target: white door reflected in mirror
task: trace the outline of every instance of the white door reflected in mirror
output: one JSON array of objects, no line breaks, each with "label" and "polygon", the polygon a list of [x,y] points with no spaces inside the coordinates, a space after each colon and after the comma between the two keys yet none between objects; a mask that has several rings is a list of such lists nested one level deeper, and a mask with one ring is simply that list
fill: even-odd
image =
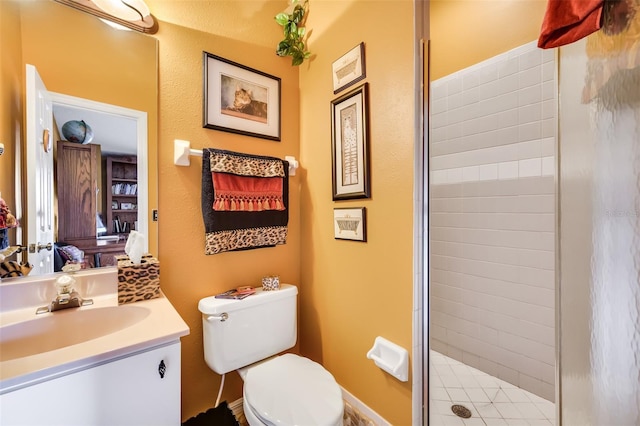
[{"label": "white door reflected in mirror", "polygon": [[28,245],[31,249],[29,255],[29,261],[33,266],[32,275],[44,274],[53,272],[54,212],[53,193],[54,189],[53,152],[51,148],[51,141],[53,126],[52,99],[34,66],[26,64],[26,103],[27,119],[26,134],[27,146],[26,150],[27,190],[27,225]]}]

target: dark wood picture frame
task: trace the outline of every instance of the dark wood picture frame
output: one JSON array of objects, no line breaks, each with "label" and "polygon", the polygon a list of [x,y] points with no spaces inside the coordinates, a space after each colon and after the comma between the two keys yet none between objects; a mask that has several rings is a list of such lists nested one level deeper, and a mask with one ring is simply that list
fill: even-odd
[{"label": "dark wood picture frame", "polygon": [[251,68],[204,51],[203,56],[203,127],[223,131],[277,141],[281,141],[281,78]]},{"label": "dark wood picture frame", "polygon": [[366,77],[364,41],[350,50],[335,61],[332,64],[333,93],[336,94],[362,80]]},{"label": "dark wood picture frame", "polygon": [[333,200],[370,198],[369,154],[368,129],[368,84],[365,83],[331,102],[332,132],[332,184]]},{"label": "dark wood picture frame", "polygon": [[334,239],[351,240],[365,242],[367,241],[366,212],[366,207],[353,207],[349,208],[334,208]]}]

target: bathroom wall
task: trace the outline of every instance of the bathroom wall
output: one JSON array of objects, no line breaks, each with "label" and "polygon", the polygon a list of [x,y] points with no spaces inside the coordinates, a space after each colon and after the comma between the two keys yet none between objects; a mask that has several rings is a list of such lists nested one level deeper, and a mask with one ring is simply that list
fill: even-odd
[{"label": "bathroom wall", "polygon": [[[340,384],[392,424],[413,425],[411,408],[412,382],[400,382],[375,366],[366,356],[378,334],[412,351],[413,244],[414,231],[413,227],[414,127],[415,95],[414,76],[413,1],[312,1],[307,27],[312,30],[309,40],[312,59],[300,67],[300,95],[301,221],[301,349],[304,354],[322,363],[333,373]],[[365,43],[366,81],[369,85],[369,124],[372,194],[371,199],[332,201],[331,154],[331,101],[349,90],[333,95],[331,71],[332,62],[361,42]],[[333,232],[333,208],[360,206],[367,208],[367,243],[335,240]]]},{"label": "bathroom wall", "polygon": [[[197,307],[199,299],[242,285],[259,286],[263,275],[279,274],[283,282],[300,285],[300,190],[304,174],[289,178],[289,236],[286,244],[271,248],[222,253],[208,256],[204,254],[204,229],[201,211],[201,183],[202,159],[191,157],[191,167],[178,167],[173,164],[174,139],[190,140],[192,149],[211,147],[283,158],[287,155],[299,156],[299,96],[298,69],[290,66],[290,60],[275,56],[275,47],[282,34],[273,17],[286,7],[286,2],[217,2],[182,2],[148,1],[149,6],[159,21],[159,32],[154,35],[159,41],[159,98],[160,120],[159,135],[159,258],[161,266],[161,287],[190,328],[190,335],[182,339],[182,418],[186,419],[214,406],[221,378],[206,365],[203,353],[201,315]],[[281,109],[282,140],[278,142],[202,128],[203,79],[203,50],[275,76],[282,78]],[[242,396],[242,381],[236,372],[227,373],[221,400],[234,401]]]},{"label": "bathroom wall", "polygon": [[[183,419],[211,405],[221,379],[208,369],[202,357],[201,328],[197,300],[227,287],[254,282],[266,273],[279,273],[284,281],[300,285],[300,353],[322,363],[346,389],[393,424],[411,424],[411,382],[401,383],[375,366],[365,355],[379,334],[411,350],[412,287],[413,75],[412,2],[351,1],[347,2],[311,2],[309,18],[311,60],[298,67],[291,67],[290,59],[274,56],[274,47],[281,38],[280,28],[275,26],[274,32],[241,32],[230,38],[224,35],[238,30],[238,16],[246,16],[247,22],[270,22],[287,2],[266,2],[252,15],[244,9],[225,10],[226,2],[194,3],[188,12],[171,2],[149,3],[160,22],[160,45],[160,247],[164,289],[191,329],[191,335],[183,340]],[[205,257],[202,253],[199,196],[200,160],[194,158],[190,168],[177,168],[173,164],[173,138],[189,139],[194,148],[213,146],[275,156],[296,155],[302,166],[291,180],[290,240],[285,246]],[[200,128],[201,64],[199,53],[202,49],[283,78],[283,140],[278,143]],[[331,62],[364,40],[370,96],[370,115],[372,199],[334,203],[331,198],[331,100],[336,98],[331,87]],[[367,206],[368,243],[333,240],[333,207]],[[235,372],[227,376],[223,398],[232,401],[241,396],[241,384]],[[398,27],[397,37],[389,38],[374,29],[383,25]],[[181,222],[164,222],[162,218],[169,216]],[[213,15],[215,20],[198,20]]]},{"label": "bathroom wall", "polygon": [[432,127],[430,144],[431,208],[431,348],[544,397],[553,400],[555,362],[554,327],[555,157],[556,91],[554,51],[544,51],[530,43],[432,82],[431,87]]}]

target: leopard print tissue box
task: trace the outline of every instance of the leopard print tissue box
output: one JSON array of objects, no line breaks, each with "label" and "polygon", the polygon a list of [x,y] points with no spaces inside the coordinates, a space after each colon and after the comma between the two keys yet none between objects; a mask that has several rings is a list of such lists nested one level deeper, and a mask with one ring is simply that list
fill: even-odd
[{"label": "leopard print tissue box", "polygon": [[266,276],[262,278],[262,287],[263,291],[270,291],[279,290],[280,286],[280,277],[277,275],[274,275],[270,276]]},{"label": "leopard print tissue box", "polygon": [[147,254],[142,257],[140,264],[133,264],[128,256],[116,256],[118,272],[118,304],[131,303],[156,298],[161,296],[160,287],[160,274],[159,261],[151,255]]}]

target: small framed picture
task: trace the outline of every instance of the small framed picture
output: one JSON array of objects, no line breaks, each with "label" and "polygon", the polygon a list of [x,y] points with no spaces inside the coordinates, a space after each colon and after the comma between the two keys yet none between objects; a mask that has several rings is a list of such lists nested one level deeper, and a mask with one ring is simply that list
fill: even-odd
[{"label": "small framed picture", "polygon": [[119,209],[119,205],[118,201],[113,200],[111,203],[111,208],[112,210],[116,210]]},{"label": "small framed picture", "polygon": [[364,43],[362,42],[353,48],[332,63],[333,84],[334,94],[336,94],[366,77],[364,55]]},{"label": "small framed picture", "polygon": [[134,208],[132,203],[128,202],[122,202],[120,206],[120,209],[125,210],[131,210]]},{"label": "small framed picture", "polygon": [[367,83],[364,84],[332,101],[332,178],[333,200],[364,198],[370,198],[368,140],[367,105]]},{"label": "small framed picture", "polygon": [[334,208],[334,238],[336,239],[351,240],[363,242],[367,242],[366,227],[366,207],[358,207],[356,208]]},{"label": "small framed picture", "polygon": [[277,141],[281,141],[281,79],[276,77],[203,51],[204,68],[203,127]]}]

